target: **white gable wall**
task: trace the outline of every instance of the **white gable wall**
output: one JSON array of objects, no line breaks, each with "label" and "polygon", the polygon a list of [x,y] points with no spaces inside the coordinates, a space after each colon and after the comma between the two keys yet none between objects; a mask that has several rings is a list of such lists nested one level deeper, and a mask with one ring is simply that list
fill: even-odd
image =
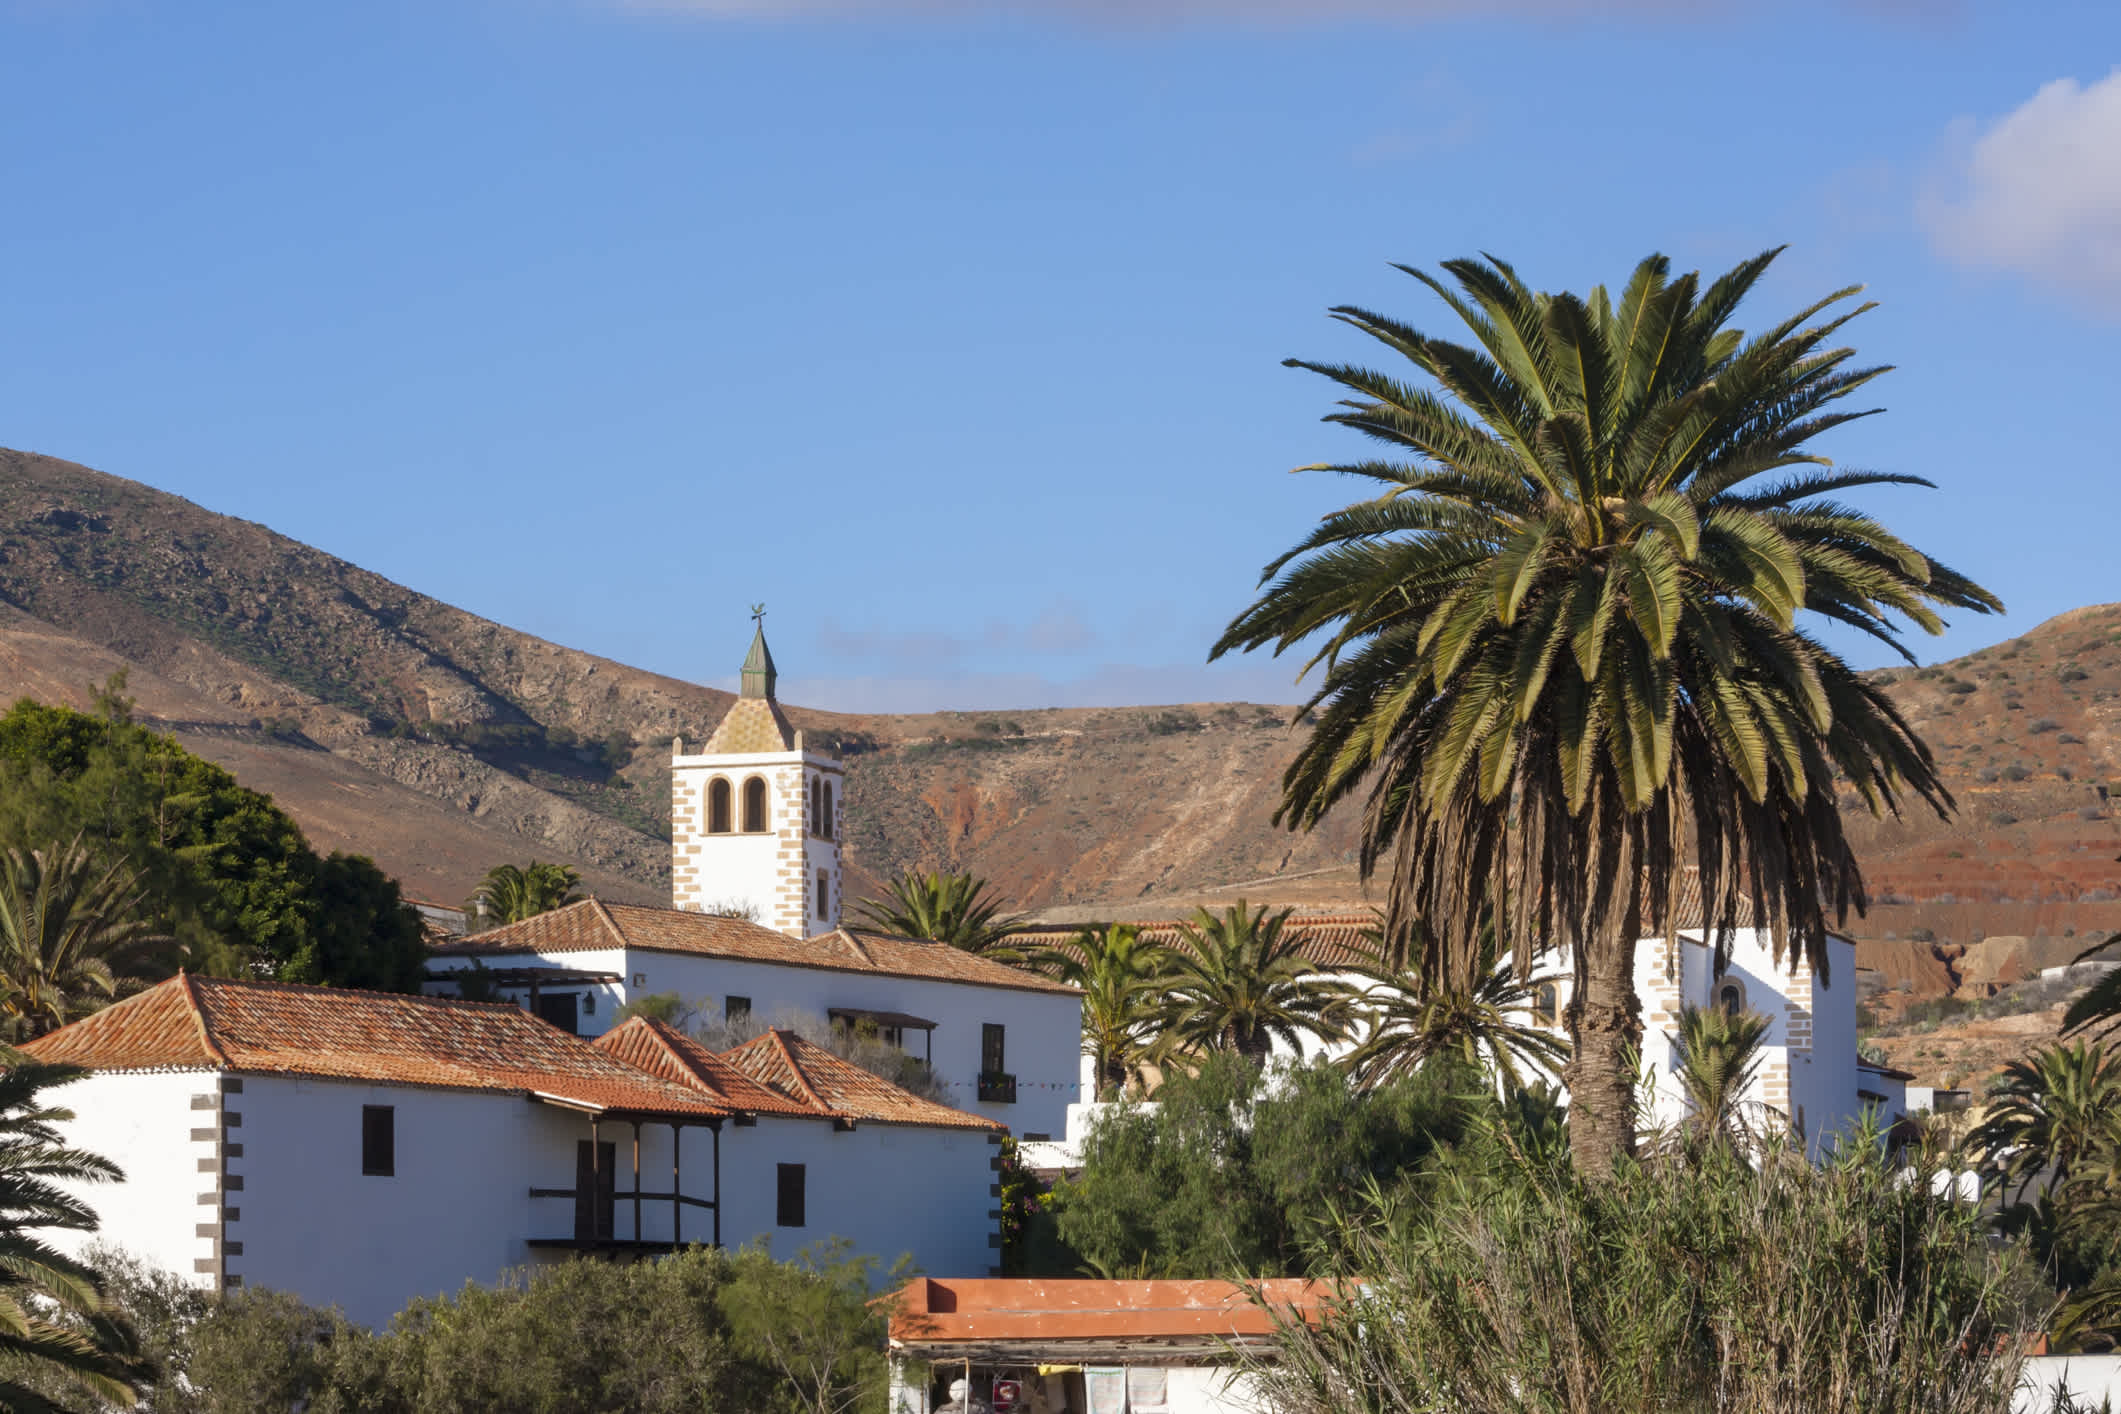
[{"label": "white gable wall", "polygon": [[[228,1096],[228,1110],[242,1114],[243,1154],[228,1161],[229,1174],[243,1184],[226,1199],[241,1217],[228,1223],[228,1272],[246,1284],[289,1291],[314,1304],[337,1304],[355,1321],[380,1326],[414,1297],[451,1293],[468,1281],[491,1283],[505,1270],[538,1260],[528,1239],[571,1235],[574,1209],[566,1199],[531,1200],[529,1187],[572,1188],[577,1140],[588,1138],[588,1119],[513,1095],[284,1077],[245,1076],[241,1093]],[[382,1104],[394,1108],[395,1174],[387,1177],[362,1174],[362,1108]]]},{"label": "white gable wall", "polygon": [[[580,1032],[594,1037],[610,1029],[616,1007],[641,995],[673,992],[704,1011],[720,1014],[729,995],[750,997],[753,1013],[765,1021],[787,1011],[823,1017],[834,1007],[902,1012],[938,1022],[932,1036],[934,1069],[947,1086],[949,1105],[999,1121],[1018,1133],[1063,1133],[1067,1106],[1081,1095],[1081,1007],[1077,996],[887,975],[790,966],[692,954],[613,949],[540,955],[516,953],[491,960],[495,966],[542,965],[618,973],[624,982],[598,988],[595,1014],[580,1016]],[[978,1101],[982,1025],[991,1022],[1005,1026],[1005,1063],[1017,1079],[1017,1101],[1011,1105]],[[915,1058],[929,1058],[928,1035],[908,1030],[903,1045]],[[468,958],[433,958],[432,969],[469,966]]]},{"label": "white gable wall", "polygon": [[116,1162],[126,1175],[120,1184],[66,1185],[98,1213],[102,1225],[96,1234],[53,1231],[45,1235],[58,1247],[77,1254],[95,1242],[122,1248],[154,1266],[179,1275],[197,1285],[211,1287],[217,1281],[215,1239],[197,1232],[219,1222],[217,1075],[204,1072],[97,1074],[48,1092],[51,1103],[73,1111],[76,1118],[63,1126],[68,1143]]}]

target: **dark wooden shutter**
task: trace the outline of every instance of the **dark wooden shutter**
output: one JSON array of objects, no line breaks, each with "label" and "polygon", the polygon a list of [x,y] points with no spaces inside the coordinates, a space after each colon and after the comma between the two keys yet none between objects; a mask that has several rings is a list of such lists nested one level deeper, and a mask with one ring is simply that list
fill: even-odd
[{"label": "dark wooden shutter", "polygon": [[577,994],[569,992],[540,992],[537,1002],[537,1015],[546,1022],[569,1034],[578,1034],[578,1003]]},{"label": "dark wooden shutter", "polygon": [[369,1176],[395,1176],[394,1106],[362,1106],[362,1174]]},{"label": "dark wooden shutter", "polygon": [[982,1072],[988,1074],[999,1074],[1006,1071],[1005,1054],[1005,1028],[1002,1024],[986,1023],[982,1028],[981,1061]]},{"label": "dark wooden shutter", "polygon": [[575,1238],[586,1241],[609,1241],[614,1233],[616,1145],[612,1141],[595,1144],[593,1155],[591,1141],[578,1141],[575,1192]]},{"label": "dark wooden shutter", "polygon": [[777,1226],[799,1228],[806,1225],[805,1201],[805,1184],[806,1174],[804,1164],[777,1164]]}]

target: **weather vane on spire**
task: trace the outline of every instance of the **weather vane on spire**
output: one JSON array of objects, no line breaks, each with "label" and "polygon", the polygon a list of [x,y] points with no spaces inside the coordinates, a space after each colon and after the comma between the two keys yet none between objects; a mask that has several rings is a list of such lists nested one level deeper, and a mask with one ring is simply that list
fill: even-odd
[{"label": "weather vane on spire", "polygon": [[766,611],[766,605],[762,602],[752,604],[751,615],[762,627],[762,621]]}]

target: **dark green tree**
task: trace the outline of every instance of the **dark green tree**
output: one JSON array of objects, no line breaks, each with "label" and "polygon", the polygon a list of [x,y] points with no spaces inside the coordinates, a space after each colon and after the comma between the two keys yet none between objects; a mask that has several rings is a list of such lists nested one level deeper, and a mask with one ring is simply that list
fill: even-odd
[{"label": "dark green tree", "polygon": [[[1521,970],[1558,947],[1577,980],[1569,1006],[1572,1155],[1589,1172],[1604,1172],[1633,1147],[1640,1004],[1632,980],[1639,937],[1704,923],[1723,949],[1742,916],[1823,970],[1829,924],[1867,901],[1836,798],[1845,791],[1874,813],[1953,808],[1929,751],[1889,698],[1799,625],[1807,616],[1863,632],[1902,654],[1901,621],[1940,632],[1939,606],[1998,612],[1997,598],[1838,499],[1848,491],[1920,478],[1834,469],[1810,444],[1863,413],[1840,404],[1881,374],[1832,341],[1852,316],[1844,289],[1749,337],[1730,321],[1777,253],[1769,251],[1706,283],[1655,255],[1639,264],[1618,296],[1535,292],[1499,259],[1449,261],[1447,281],[1401,266],[1444,300],[1472,339],[1459,344],[1359,307],[1333,313],[1407,362],[1418,381],[1353,365],[1302,362],[1345,394],[1329,419],[1382,444],[1381,457],[1318,468],[1370,482],[1375,494],[1333,513],[1264,571],[1261,596],[1230,624],[1213,653],[1314,644],[1316,725],[1285,774],[1280,821],[1304,829],[1347,798],[1362,796],[1361,872],[1388,871],[1387,941],[1442,956],[1473,949],[1491,893],[1510,899],[1498,930]],[[1681,874],[1696,864],[1705,919],[1678,917]]]},{"label": "dark green tree", "polygon": [[416,986],[426,956],[420,918],[369,860],[350,855],[319,856],[270,797],[242,786],[229,772],[132,721],[123,698],[106,689],[100,717],[22,699],[0,719],[0,846],[40,849],[78,837],[101,857],[125,864],[148,902],[154,929],[179,939],[200,971],[407,991]]},{"label": "dark green tree", "polygon": [[1302,932],[1288,926],[1291,910],[1252,909],[1241,899],[1218,915],[1199,908],[1192,919],[1181,924],[1159,980],[1161,999],[1154,1012],[1158,1056],[1228,1051],[1245,1057],[1256,1069],[1264,1064],[1277,1039],[1293,1050],[1304,1035],[1328,1042],[1347,1038],[1355,1018],[1354,991],[1302,956]]},{"label": "dark green tree", "polygon": [[99,862],[78,837],[70,843],[41,850],[11,849],[0,855],[0,1022],[16,1041],[32,1039],[106,1003],[172,964],[176,943],[152,929],[145,898],[129,868],[121,861]]}]

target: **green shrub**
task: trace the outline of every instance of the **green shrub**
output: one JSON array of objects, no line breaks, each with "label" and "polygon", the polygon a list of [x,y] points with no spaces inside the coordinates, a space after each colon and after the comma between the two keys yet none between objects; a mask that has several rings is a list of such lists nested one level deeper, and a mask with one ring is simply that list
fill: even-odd
[{"label": "green shrub", "polygon": [[1680,1159],[1623,1164],[1611,1181],[1579,1180],[1561,1165],[1522,1161],[1444,1189],[1433,1206],[1398,1205],[1382,1194],[1338,1219],[1335,1276],[1348,1280],[1347,1299],[1314,1327],[1284,1320],[1272,1361],[1253,1362],[1266,1405],[1286,1414],[1445,1410],[1482,1414],[1846,1411],[2005,1414],[2018,1378],[2025,1341],[2053,1304],[2020,1247],[1994,1244],[1979,1207],[1932,1197],[1927,1169],[1903,1176],[1873,1142],[1854,1142],[1825,1169],[1780,1149],[1753,1165],[1719,1145]]}]

